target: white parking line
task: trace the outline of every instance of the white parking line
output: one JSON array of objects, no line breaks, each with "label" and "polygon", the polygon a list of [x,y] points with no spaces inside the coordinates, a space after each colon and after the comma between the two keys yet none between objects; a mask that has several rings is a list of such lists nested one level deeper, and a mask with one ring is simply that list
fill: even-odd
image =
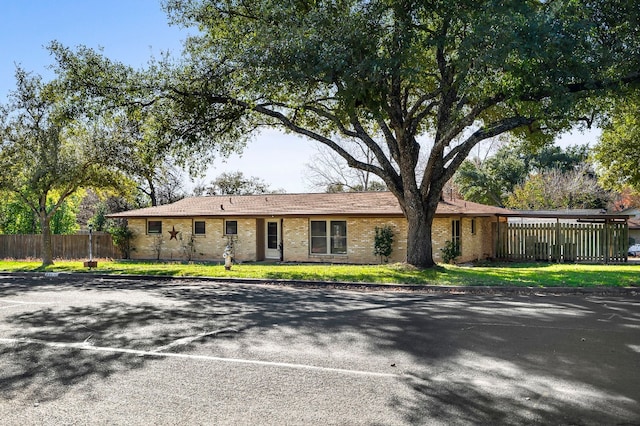
[{"label": "white parking line", "polygon": [[0,303],[11,303],[10,305],[2,306],[1,305],[0,309],[7,309],[20,306],[31,305],[51,305],[55,303],[53,302],[39,302],[17,301],[16,300],[6,301],[0,300]]},{"label": "white parking line", "polygon": [[174,341],[166,345],[157,348],[152,352],[162,352],[168,349],[174,348],[174,347],[187,345],[191,343],[204,337],[213,336],[219,335],[219,334],[231,332],[236,333],[239,331],[233,328],[223,328],[218,330],[207,332],[200,333],[196,335],[192,336],[185,337]]},{"label": "white parking line", "polygon": [[197,360],[225,362],[229,363],[257,365],[295,369],[329,372],[341,374],[375,377],[398,378],[404,377],[402,374],[386,373],[315,366],[311,365],[277,362],[232,358],[227,358],[214,356],[171,353],[165,353],[122,348],[92,346],[89,342],[77,343],[49,342],[35,339],[9,338],[0,338],[0,344],[36,344],[54,348],[77,349],[88,351],[99,352],[121,353],[141,356],[145,356],[161,358],[177,358]]}]

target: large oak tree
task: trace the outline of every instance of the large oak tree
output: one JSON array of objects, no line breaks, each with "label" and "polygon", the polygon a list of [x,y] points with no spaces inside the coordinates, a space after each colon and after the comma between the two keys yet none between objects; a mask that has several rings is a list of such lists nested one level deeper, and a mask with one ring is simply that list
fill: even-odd
[{"label": "large oak tree", "polygon": [[[319,0],[167,0],[165,6],[174,23],[198,30],[185,44],[185,56],[172,73],[160,72],[157,63],[146,76],[147,80],[124,90],[110,80],[89,79],[90,68],[71,70],[86,84],[131,95],[127,101],[150,105],[162,101],[171,112],[176,145],[195,146],[205,141],[210,144],[229,142],[229,135],[244,135],[263,126],[277,127],[316,140],[338,153],[349,166],[378,175],[397,198],[408,221],[407,262],[420,267],[433,266],[431,227],[442,189],[477,143],[506,132],[540,145],[579,122],[590,124],[598,112],[599,99],[633,88],[640,76],[639,3],[630,1],[580,0],[563,1],[509,0],[503,1]],[[347,146],[350,142],[363,144],[374,154],[370,162],[352,156]],[[62,68],[71,69],[70,51],[60,51],[58,57]]]}]

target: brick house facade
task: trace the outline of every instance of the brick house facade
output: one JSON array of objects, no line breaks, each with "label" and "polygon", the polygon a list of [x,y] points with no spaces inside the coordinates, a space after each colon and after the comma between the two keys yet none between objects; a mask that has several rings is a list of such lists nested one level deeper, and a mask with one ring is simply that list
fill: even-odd
[{"label": "brick house facade", "polygon": [[[379,263],[380,259],[374,255],[374,240],[376,227],[390,226],[394,234],[393,250],[389,262],[402,262],[406,260],[407,222],[395,197],[390,192],[365,192],[359,193],[316,194],[273,194],[242,196],[215,196],[187,198],[172,204],[109,215],[115,218],[126,218],[134,234],[132,258],[141,259],[222,261],[226,245],[232,242],[235,261],[281,260],[287,262]],[[441,201],[434,220],[432,233],[434,260],[441,261],[441,249],[447,241],[459,240],[462,254],[457,260],[463,262],[493,257],[495,228],[498,214],[508,212],[503,209],[454,199]]]}]

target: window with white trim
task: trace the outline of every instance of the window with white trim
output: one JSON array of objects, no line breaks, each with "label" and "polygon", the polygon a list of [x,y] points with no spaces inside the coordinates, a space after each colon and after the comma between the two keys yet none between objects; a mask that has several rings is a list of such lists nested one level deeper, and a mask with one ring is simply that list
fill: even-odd
[{"label": "window with white trim", "polygon": [[312,220],[310,223],[310,250],[311,254],[347,254],[347,230],[346,221],[334,220]]}]

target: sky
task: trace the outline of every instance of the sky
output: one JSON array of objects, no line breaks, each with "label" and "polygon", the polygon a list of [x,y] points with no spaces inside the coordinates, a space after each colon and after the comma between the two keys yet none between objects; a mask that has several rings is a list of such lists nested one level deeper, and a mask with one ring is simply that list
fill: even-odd
[{"label": "sky", "polygon": [[[71,48],[82,45],[96,49],[101,48],[106,56],[137,68],[143,67],[151,57],[168,51],[176,56],[180,55],[182,43],[187,36],[186,30],[168,24],[168,20],[159,0],[0,0],[0,103],[4,103],[9,92],[15,88],[14,73],[17,65],[30,72],[42,75],[45,79],[54,76],[49,68],[54,62],[46,47],[53,39]],[[289,193],[309,192],[311,189],[304,179],[306,172],[305,164],[311,162],[317,143],[296,136],[283,134],[274,130],[264,132],[254,138],[241,155],[234,154],[227,161],[217,160],[211,164],[205,182],[224,172],[242,171],[246,177],[259,177],[273,189],[282,189]],[[575,132],[562,138],[558,143],[563,146],[595,142],[597,135],[596,131],[583,134]]]}]

